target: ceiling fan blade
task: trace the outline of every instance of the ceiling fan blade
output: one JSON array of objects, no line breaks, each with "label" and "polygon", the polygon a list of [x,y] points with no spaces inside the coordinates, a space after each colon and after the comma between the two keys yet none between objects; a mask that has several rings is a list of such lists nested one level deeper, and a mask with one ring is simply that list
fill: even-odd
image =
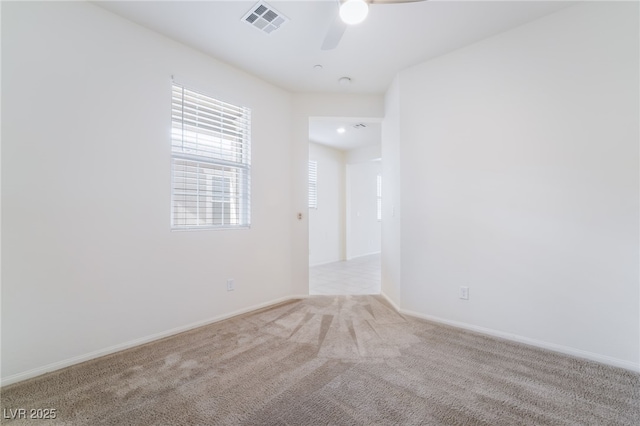
[{"label": "ceiling fan blade", "polygon": [[[325,37],[320,50],[330,50],[335,49],[338,45],[348,25],[342,21],[342,20],[338,14],[334,20]],[[364,0],[371,4],[395,4],[428,1],[426,0]],[[341,3],[341,0],[337,0],[338,7]]]},{"label": "ceiling fan blade", "polygon": [[325,37],[321,47],[322,50],[331,50],[336,48],[340,41],[346,29],[347,25],[341,20],[339,16],[336,17],[328,31]]}]

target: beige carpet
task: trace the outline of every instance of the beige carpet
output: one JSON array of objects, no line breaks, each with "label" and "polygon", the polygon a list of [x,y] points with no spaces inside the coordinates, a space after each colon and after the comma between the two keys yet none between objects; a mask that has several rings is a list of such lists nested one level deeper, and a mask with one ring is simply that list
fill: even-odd
[{"label": "beige carpet", "polygon": [[10,386],[2,390],[3,413],[19,408],[56,408],[57,419],[46,421],[3,420],[3,424],[78,425],[419,425],[640,425],[640,375],[629,372],[400,315],[378,296],[316,296],[306,300],[296,301],[224,321]]}]

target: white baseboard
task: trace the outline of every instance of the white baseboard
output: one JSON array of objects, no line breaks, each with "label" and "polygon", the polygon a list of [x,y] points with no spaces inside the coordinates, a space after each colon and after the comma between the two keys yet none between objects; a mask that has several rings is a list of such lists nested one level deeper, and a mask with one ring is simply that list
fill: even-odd
[{"label": "white baseboard", "polygon": [[[635,372],[640,372],[640,364],[574,348],[529,338],[514,334],[477,326],[471,324],[449,320],[404,309],[397,309],[400,313],[411,316],[479,333],[533,346],[572,356],[626,369]],[[396,306],[388,297],[383,294],[386,299],[390,301],[394,307]]]},{"label": "white baseboard", "polygon": [[0,380],[0,386],[4,386],[22,381],[77,364],[104,356],[127,349],[187,331],[203,326],[218,322],[236,316],[291,300],[308,298],[308,295],[293,295],[280,298],[211,318],[171,329],[133,340],[67,359],[6,377]]},{"label": "white baseboard", "polygon": [[344,261],[346,259],[335,259],[337,260],[323,261],[318,263],[310,264],[309,263],[309,267],[323,266],[324,265],[340,262]]},{"label": "white baseboard", "polygon": [[[285,299],[283,301],[289,300],[302,299],[307,299],[311,296],[309,294],[306,294],[302,295],[295,295],[289,296]],[[270,303],[273,304],[279,303],[281,302],[276,302],[274,303]]]},{"label": "white baseboard", "polygon": [[529,338],[496,330],[456,321],[449,320],[400,308],[394,301],[385,294],[381,292],[381,294],[399,313],[455,327],[472,331],[479,333],[541,348],[609,365],[622,368],[636,372],[640,372],[640,364],[578,349]]},{"label": "white baseboard", "polygon": [[[205,320],[200,321],[130,341],[50,364],[3,378],[0,382],[0,386],[4,386],[32,378],[47,373],[137,346],[230,318],[236,316],[294,299],[306,299],[310,295],[293,295],[280,298]],[[635,363],[603,355],[525,337],[456,321],[448,320],[437,317],[399,308],[386,294],[380,293],[396,310],[402,314],[456,327],[537,347],[630,370],[636,372],[640,372],[640,364]]]},{"label": "white baseboard", "polygon": [[388,296],[383,292],[381,291],[380,295],[390,304],[391,304],[396,311],[401,312],[401,310],[397,304]]},{"label": "white baseboard", "polygon": [[347,257],[347,260],[351,260],[356,259],[363,257],[370,256],[374,255],[381,254],[381,251],[375,251],[377,252],[373,252],[364,254],[360,254],[355,256]]}]

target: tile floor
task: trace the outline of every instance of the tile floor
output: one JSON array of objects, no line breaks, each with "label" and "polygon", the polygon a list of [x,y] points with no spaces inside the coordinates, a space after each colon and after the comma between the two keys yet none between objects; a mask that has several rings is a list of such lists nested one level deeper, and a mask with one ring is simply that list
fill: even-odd
[{"label": "tile floor", "polygon": [[381,277],[380,254],[375,254],[354,259],[347,261],[343,261],[312,267],[309,268],[309,291],[310,295],[355,295],[380,294],[381,288]]}]

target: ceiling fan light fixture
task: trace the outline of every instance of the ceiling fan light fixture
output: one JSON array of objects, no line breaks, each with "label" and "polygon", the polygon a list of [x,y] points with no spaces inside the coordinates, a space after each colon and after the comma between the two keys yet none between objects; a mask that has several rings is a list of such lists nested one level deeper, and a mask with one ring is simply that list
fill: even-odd
[{"label": "ceiling fan light fixture", "polygon": [[342,21],[349,25],[355,25],[361,23],[367,17],[368,13],[368,4],[363,0],[348,0],[340,6],[339,13]]}]

